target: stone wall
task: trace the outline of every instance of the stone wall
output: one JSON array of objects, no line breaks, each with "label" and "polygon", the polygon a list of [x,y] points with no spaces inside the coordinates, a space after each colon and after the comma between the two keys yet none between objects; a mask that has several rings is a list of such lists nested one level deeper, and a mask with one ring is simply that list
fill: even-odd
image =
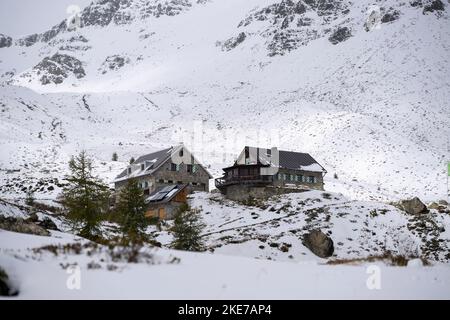
[{"label": "stone wall", "polygon": [[231,185],[226,187],[225,192],[225,196],[229,199],[236,201],[245,201],[251,198],[261,199],[265,199],[275,195],[285,194],[290,193],[303,192],[309,190],[308,188],[285,188],[270,186],[263,186],[259,187],[240,185]]}]

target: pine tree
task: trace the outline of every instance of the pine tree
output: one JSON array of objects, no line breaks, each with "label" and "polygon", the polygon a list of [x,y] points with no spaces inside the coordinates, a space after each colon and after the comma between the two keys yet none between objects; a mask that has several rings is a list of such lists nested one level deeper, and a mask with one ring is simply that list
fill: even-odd
[{"label": "pine tree", "polygon": [[118,161],[118,155],[115,151],[112,155],[112,161]]},{"label": "pine tree", "polygon": [[116,207],[116,211],[121,227],[122,232],[131,240],[142,240],[145,236],[145,230],[148,224],[148,222],[145,216],[146,207],[145,198],[143,191],[139,186],[136,180],[130,179],[127,184],[120,192]]},{"label": "pine tree", "polygon": [[192,251],[202,251],[204,248],[204,242],[201,234],[205,226],[200,215],[200,211],[195,209],[190,209],[187,205],[181,208],[176,214],[174,218],[174,225],[172,228],[174,239],[172,245],[173,249]]},{"label": "pine tree", "polygon": [[130,165],[131,164],[135,162],[135,158],[133,157],[131,157],[131,159],[129,161]]},{"label": "pine tree", "polygon": [[33,206],[35,201],[34,193],[31,189],[27,189],[29,190],[26,193],[26,195],[25,204],[29,206]]},{"label": "pine tree", "polygon": [[109,195],[109,189],[103,182],[93,175],[92,160],[83,150],[78,156],[72,157],[69,163],[71,174],[64,179],[69,183],[63,188],[62,202],[68,212],[67,217],[72,223],[74,230],[78,232],[80,236],[91,239],[95,239],[99,234],[99,225],[103,215],[107,211]]}]

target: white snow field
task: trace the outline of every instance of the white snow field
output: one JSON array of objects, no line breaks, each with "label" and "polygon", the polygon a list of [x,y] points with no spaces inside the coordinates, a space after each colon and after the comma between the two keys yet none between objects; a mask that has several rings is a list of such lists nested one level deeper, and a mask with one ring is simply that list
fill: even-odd
[{"label": "white snow field", "polygon": [[[83,0],[82,12],[66,21],[60,12],[47,12],[43,17],[61,18],[61,23],[43,29],[44,21],[33,21],[33,29],[18,18],[7,20],[18,25],[0,29],[0,216],[26,218],[30,213],[23,201],[27,190],[33,190],[37,199],[51,205],[59,195],[70,157],[84,149],[95,159],[95,173],[112,186],[113,178],[124,169],[130,159],[183,142],[216,178],[222,176],[222,168],[231,165],[245,145],[310,153],[328,172],[325,178],[325,192],[314,191],[282,196],[248,206],[227,200],[217,193],[194,193],[189,200],[190,206],[199,209],[207,226],[204,235],[208,251],[200,254],[171,250],[170,221],[159,230],[152,226],[148,230],[162,245],[162,249],[144,248],[139,261],[133,264],[109,249],[73,235],[63,218],[39,211],[38,218],[49,217],[61,231],[51,231],[48,237],[0,230],[0,267],[5,269],[19,295],[2,299],[84,299],[88,298],[211,299],[414,299],[450,299],[450,207],[441,201],[441,207],[419,216],[407,215],[391,202],[417,196],[428,205],[448,198],[447,163],[450,159],[450,5],[448,1],[344,0],[95,0],[90,4]],[[313,229],[320,229],[333,239],[335,252],[328,260],[316,257],[302,243],[303,234]],[[410,260],[408,266],[393,266],[389,258],[367,260],[387,254],[424,258]],[[10,14],[27,8],[27,2],[18,0]],[[103,224],[105,235],[115,234],[115,224]],[[61,6],[44,5],[39,10],[61,10]],[[119,161],[111,161],[113,151],[118,153]],[[77,290],[78,269],[81,288]],[[27,37],[19,34],[32,29]]]},{"label": "white snow field", "polygon": [[[47,213],[63,232],[54,231],[47,237],[0,230],[0,266],[7,272],[11,285],[20,294],[6,299],[450,299],[450,268],[443,256],[448,252],[449,236],[447,230],[437,235],[443,244],[437,254],[427,251],[427,241],[412,228],[405,227],[413,221],[406,214],[393,207],[374,202],[353,202],[332,193],[330,199],[322,199],[317,191],[288,195],[269,201],[266,209],[235,204],[217,194],[195,193],[190,200],[190,206],[200,209],[207,225],[205,235],[208,251],[201,253],[186,252],[169,249],[171,238],[167,225],[160,231],[151,226],[148,231],[164,244],[162,248],[143,247],[138,262],[128,262],[126,253],[116,248],[114,256],[108,248],[70,234],[64,221]],[[311,228],[319,228],[333,238],[335,249],[333,256],[327,259],[317,258],[301,242],[301,235]],[[356,259],[383,254],[387,250],[395,254],[427,257],[428,265],[424,265],[421,259],[411,259],[406,266],[395,266],[387,259],[369,261]],[[24,211],[20,214],[14,204],[4,204],[2,215],[26,218],[29,213]],[[450,217],[439,215],[432,210],[429,222],[448,225]],[[328,264],[339,259],[351,259],[347,264]],[[302,209],[296,209],[300,202],[304,202]],[[372,214],[375,208],[379,214]],[[330,208],[323,211],[318,208]]]},{"label": "white snow field", "polygon": [[[450,36],[449,5],[444,2],[442,10],[426,11],[429,0],[418,6],[392,0],[373,1],[325,1],[323,6],[308,1],[302,14],[301,1],[257,0],[167,1],[172,11],[151,6],[165,1],[132,1],[131,6],[112,10],[114,1],[103,1],[101,6],[94,4],[82,13],[83,27],[72,31],[63,30],[44,38],[12,38],[11,46],[0,48],[0,124],[0,176],[3,194],[9,198],[23,197],[23,187],[33,186],[42,198],[52,198],[58,189],[53,179],[64,176],[70,155],[84,148],[97,158],[103,177],[109,182],[122,168],[129,159],[183,141],[219,177],[221,168],[231,163],[245,144],[299,151],[311,153],[328,171],[326,189],[343,193],[353,198],[389,200],[416,195],[425,200],[447,199],[446,163],[449,159],[450,82],[449,51]],[[365,23],[374,3],[382,14],[391,14],[391,18],[366,32]],[[343,26],[351,30],[351,36],[334,45],[328,39],[334,31]],[[51,184],[57,189],[53,192],[37,185],[40,179]],[[112,152],[118,152],[120,163],[110,162]],[[243,32],[246,38],[240,43],[233,42]],[[339,182],[332,178],[335,172],[339,177]],[[89,12],[98,14],[93,19]]]}]

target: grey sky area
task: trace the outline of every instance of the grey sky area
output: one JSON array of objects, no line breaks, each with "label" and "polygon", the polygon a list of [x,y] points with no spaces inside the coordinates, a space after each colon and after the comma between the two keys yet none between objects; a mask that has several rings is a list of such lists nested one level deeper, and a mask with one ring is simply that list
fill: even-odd
[{"label": "grey sky area", "polygon": [[0,32],[13,37],[18,37],[47,30],[52,26],[58,23],[70,15],[66,11],[68,6],[73,5],[77,5],[82,8],[92,2],[92,0],[0,0]]}]

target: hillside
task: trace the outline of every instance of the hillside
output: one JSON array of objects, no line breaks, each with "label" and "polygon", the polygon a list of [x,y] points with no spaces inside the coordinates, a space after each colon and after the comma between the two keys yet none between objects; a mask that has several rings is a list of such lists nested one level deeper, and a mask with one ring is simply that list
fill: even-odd
[{"label": "hillside", "polygon": [[[270,146],[311,153],[328,171],[326,190],[342,192],[355,199],[393,200],[415,195],[427,200],[446,199],[446,162],[449,158],[449,49],[450,31],[448,3],[439,1],[398,2],[393,0],[356,2],[319,0],[292,1],[258,0],[241,1],[145,0],[126,1],[100,0],[81,10],[79,28],[67,28],[66,20],[44,32],[20,38],[0,37],[0,75],[3,83],[0,88],[1,187],[2,195],[12,198],[24,196],[22,189],[30,186],[38,191],[40,198],[52,198],[56,195],[70,155],[84,148],[96,157],[99,171],[108,182],[121,170],[129,158],[183,141],[219,177],[221,167],[232,162],[244,144]],[[112,152],[118,152],[121,163],[110,162]],[[332,179],[335,172],[340,179]]]},{"label": "hillside", "polygon": [[[47,218],[52,220],[59,230],[48,230],[48,235],[27,234],[0,230],[0,266],[8,275],[8,281],[19,299],[51,298],[80,299],[100,298],[127,299],[331,299],[374,299],[449,298],[449,275],[448,262],[449,233],[442,226],[449,226],[449,216],[431,208],[430,213],[419,216],[410,216],[392,206],[374,202],[351,201],[338,194],[323,194],[318,191],[278,197],[264,203],[244,205],[225,200],[218,194],[194,193],[189,201],[191,206],[200,209],[207,227],[204,234],[209,250],[201,253],[177,251],[169,248],[171,235],[168,231],[171,222],[162,226],[162,232],[152,225],[146,231],[162,243],[162,248],[145,246],[128,248],[100,245],[71,234],[65,219],[48,211],[38,210],[37,215],[38,222]],[[302,244],[301,239],[307,230],[319,228],[331,236],[335,244],[335,252],[331,258],[323,259],[314,255]],[[29,207],[0,201],[0,212],[3,217],[24,218],[30,220]],[[375,271],[381,273],[380,289],[374,289],[370,280]],[[116,226],[110,223],[103,223],[104,236],[115,235]],[[75,277],[78,271],[80,276],[80,290],[76,289],[77,281]],[[407,260],[393,260],[398,254]],[[438,242],[437,250],[433,243]],[[385,255],[389,251],[393,256]]]}]

